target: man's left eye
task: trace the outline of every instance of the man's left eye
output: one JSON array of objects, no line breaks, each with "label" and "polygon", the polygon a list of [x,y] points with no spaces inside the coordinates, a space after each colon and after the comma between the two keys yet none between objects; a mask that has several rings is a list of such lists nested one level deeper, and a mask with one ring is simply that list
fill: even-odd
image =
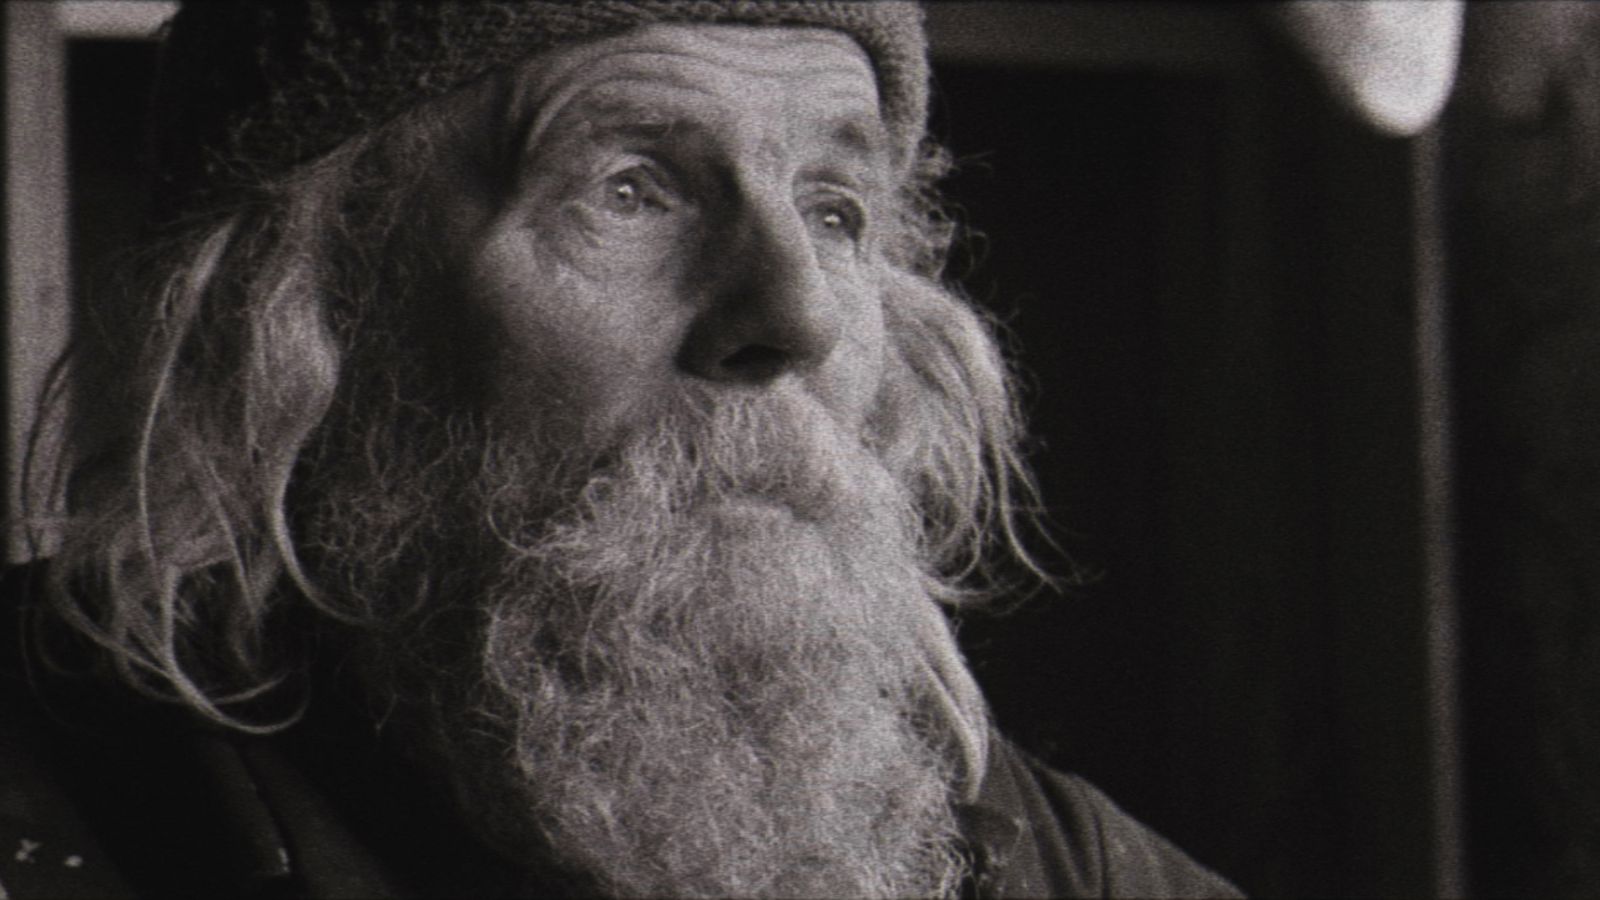
[{"label": "man's left eye", "polygon": [[806,212],[806,218],[811,231],[818,237],[831,240],[845,240],[854,241],[860,238],[864,220],[864,216],[860,208],[854,203],[844,199],[832,199],[814,204]]}]

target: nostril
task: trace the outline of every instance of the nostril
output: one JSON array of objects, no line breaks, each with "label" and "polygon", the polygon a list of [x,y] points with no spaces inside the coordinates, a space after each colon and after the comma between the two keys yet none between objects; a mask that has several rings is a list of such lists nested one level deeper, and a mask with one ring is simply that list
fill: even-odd
[{"label": "nostril", "polygon": [[720,368],[727,374],[743,379],[762,380],[776,376],[790,365],[791,354],[779,348],[761,344],[747,344],[722,359]]}]

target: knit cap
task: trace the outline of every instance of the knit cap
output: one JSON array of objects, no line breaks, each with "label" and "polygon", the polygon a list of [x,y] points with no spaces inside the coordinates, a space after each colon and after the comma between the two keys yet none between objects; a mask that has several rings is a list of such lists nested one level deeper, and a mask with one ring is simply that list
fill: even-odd
[{"label": "knit cap", "polygon": [[900,165],[909,165],[925,125],[928,74],[921,8],[907,2],[773,2],[769,0],[592,0],[580,3],[497,0],[422,3],[417,0],[212,0],[186,3],[167,27],[151,117],[152,213],[157,223],[230,202],[242,186],[279,176],[334,149],[345,140],[388,121],[419,102],[439,96],[542,51],[655,23],[722,23],[832,28],[848,34],[865,50],[877,74],[881,108]]}]

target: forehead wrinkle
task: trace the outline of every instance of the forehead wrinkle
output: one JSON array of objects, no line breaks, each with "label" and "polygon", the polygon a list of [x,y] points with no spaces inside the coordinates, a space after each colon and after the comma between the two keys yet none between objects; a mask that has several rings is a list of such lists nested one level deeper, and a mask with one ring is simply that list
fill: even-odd
[{"label": "forehead wrinkle", "polygon": [[[596,65],[628,64],[614,76],[618,79],[633,78],[643,82],[667,82],[693,91],[694,79],[678,71],[680,61],[696,64],[705,62],[757,76],[804,77],[810,89],[823,90],[839,101],[861,100],[879,112],[877,74],[861,45],[846,35],[825,28],[724,25],[676,25],[663,23],[644,27],[594,43],[585,43],[533,57],[516,70],[510,100],[516,110],[506,117],[519,123],[533,113],[535,131],[542,112],[570,91],[570,80]],[[751,39],[772,46],[772,53],[756,55],[712,53],[709,60],[704,44],[738,49]],[[803,48],[803,44],[825,44],[849,54],[848,61],[831,54],[816,55],[817,47]]]},{"label": "forehead wrinkle", "polygon": [[[831,66],[842,71],[865,72],[876,83],[875,75],[866,53],[856,41],[844,33],[827,28],[806,26],[760,26],[729,24],[705,26],[663,24],[643,29],[644,33],[653,32],[670,40],[680,40],[692,33],[696,40],[742,50],[747,40],[764,43],[774,49],[774,53],[757,59],[772,61],[770,67],[757,64],[750,67],[752,71],[783,71],[797,60],[804,63],[814,62],[814,56],[797,48],[806,42],[830,44],[851,53],[853,65],[837,66],[824,61],[811,71],[822,71]],[[702,56],[699,50],[681,51],[676,48],[663,48],[661,52]]]},{"label": "forehead wrinkle", "polygon": [[[552,123],[563,116],[575,117],[580,127],[581,136],[593,141],[616,136],[659,140],[674,134],[691,134],[703,132],[709,125],[705,111],[690,109],[686,104],[661,97],[660,85],[648,84],[649,93],[656,95],[653,99],[635,94],[630,95],[607,89],[616,86],[617,80],[610,80],[577,95],[550,119]],[[695,88],[687,87],[682,93],[705,93]]]},{"label": "forehead wrinkle", "polygon": [[565,115],[577,114],[583,122],[609,118],[606,130],[615,132],[619,126],[630,124],[646,127],[687,123],[690,119],[683,104],[671,102],[663,95],[670,92],[689,94],[711,94],[709,90],[682,78],[642,69],[625,69],[593,82],[580,78],[558,78],[553,86],[543,91],[536,84],[518,92],[517,102],[527,119],[516,143],[525,159],[541,144],[554,123]]},{"label": "forehead wrinkle", "polygon": [[850,156],[869,162],[876,162],[887,158],[889,136],[880,118],[854,114],[847,114],[835,118],[827,125],[827,140],[834,148],[845,151]]},{"label": "forehead wrinkle", "polygon": [[[519,71],[512,99],[517,108],[506,116],[512,127],[513,165],[527,173],[529,162],[548,151],[549,145],[575,140],[599,143],[616,136],[660,140],[671,134],[705,134],[727,114],[719,82],[707,82],[701,68],[708,60],[703,46],[682,46],[657,40],[646,46],[581,47],[527,64]],[[836,165],[863,166],[874,183],[889,154],[889,135],[882,121],[875,75],[863,52],[847,38],[837,37],[855,52],[851,60],[819,59],[795,54],[792,36],[785,35],[771,56],[735,57],[713,52],[712,66],[765,83],[748,86],[784,107],[783,117],[789,121],[788,136],[754,135],[758,155],[774,160],[785,155],[779,145],[795,140],[825,149],[833,161],[814,160],[807,170]],[[714,30],[696,35],[735,47],[735,36]],[[558,123],[574,120],[587,127],[574,130]],[[711,97],[712,104],[695,103],[697,97]],[[793,90],[796,82],[804,85],[805,91]]]}]

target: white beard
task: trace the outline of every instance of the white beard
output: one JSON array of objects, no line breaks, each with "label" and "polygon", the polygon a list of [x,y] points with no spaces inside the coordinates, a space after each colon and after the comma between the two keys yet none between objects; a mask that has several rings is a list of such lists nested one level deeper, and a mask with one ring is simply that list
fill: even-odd
[{"label": "white beard", "polygon": [[400,638],[373,638],[368,686],[400,701],[426,766],[447,775],[464,819],[509,859],[552,861],[609,894],[641,896],[894,896],[954,894],[965,871],[951,808],[981,751],[983,712],[935,601],[915,538],[919,524],[902,488],[871,452],[803,394],[783,393],[671,410],[557,500],[558,462],[501,448],[489,455],[467,512],[501,561],[476,596],[450,600],[468,607],[472,633],[430,633],[426,610]]}]

